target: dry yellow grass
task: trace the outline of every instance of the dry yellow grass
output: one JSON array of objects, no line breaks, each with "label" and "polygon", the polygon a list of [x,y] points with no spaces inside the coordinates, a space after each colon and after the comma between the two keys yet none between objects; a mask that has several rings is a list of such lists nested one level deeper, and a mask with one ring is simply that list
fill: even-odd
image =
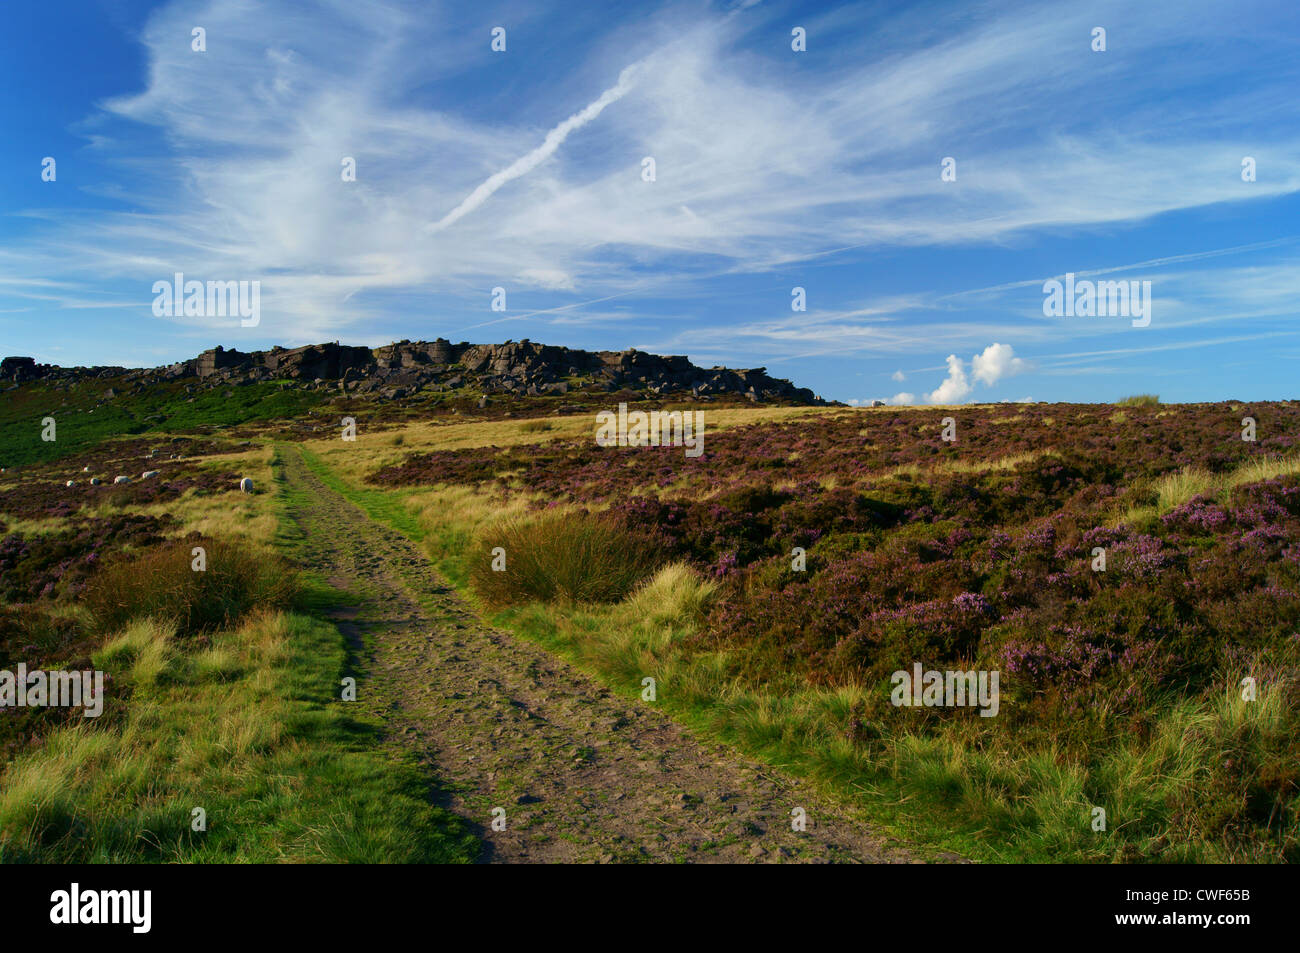
[{"label": "dry yellow grass", "polygon": [[1187,467],[1159,478],[1151,486],[1157,497],[1156,505],[1132,507],[1117,516],[1111,521],[1111,525],[1137,522],[1153,516],[1163,515],[1199,496],[1220,500],[1236,487],[1300,473],[1300,454],[1287,457],[1260,458],[1245,462],[1233,470],[1222,474],[1214,474],[1202,468]]}]

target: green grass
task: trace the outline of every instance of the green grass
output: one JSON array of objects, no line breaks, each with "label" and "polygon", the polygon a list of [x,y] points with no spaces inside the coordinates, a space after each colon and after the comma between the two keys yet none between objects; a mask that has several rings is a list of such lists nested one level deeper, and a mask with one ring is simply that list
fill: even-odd
[{"label": "green grass", "polygon": [[658,548],[649,540],[598,515],[552,512],[500,521],[485,529],[478,540],[469,578],[477,594],[490,605],[500,606],[530,601],[615,602],[622,599],[663,561]]},{"label": "green grass", "polygon": [[[427,783],[414,763],[394,763],[376,752],[378,724],[350,713],[337,698],[344,657],[339,632],[329,623],[302,615],[268,614],[254,617],[237,630],[216,635],[209,647],[195,653],[178,644],[170,627],[147,620],[135,623],[96,656],[95,665],[132,685],[128,712],[109,729],[87,724],[55,731],[41,747],[19,757],[6,771],[0,793],[0,860],[11,862],[100,863],[161,862],[468,862],[478,853],[474,839],[454,817],[427,806]],[[193,808],[206,811],[207,831],[191,830]]]},{"label": "green grass", "polygon": [[1235,488],[1300,473],[1300,454],[1287,456],[1263,456],[1245,461],[1233,469],[1220,473],[1213,473],[1203,468],[1187,467],[1169,473],[1155,480],[1151,486],[1151,493],[1155,498],[1155,504],[1133,506],[1116,516],[1114,522],[1125,523],[1140,527],[1199,496],[1213,500],[1225,501]]},{"label": "green grass", "polygon": [[[88,449],[110,439],[153,432],[182,433],[205,432],[252,422],[298,417],[328,399],[325,395],[283,386],[275,381],[186,393],[182,381],[162,382],[132,394],[120,378],[83,380],[64,392],[38,380],[5,393],[0,403],[0,466],[13,467],[41,462],[51,462]],[[41,440],[44,417],[53,417],[56,423],[55,440],[51,442]],[[97,406],[108,388],[118,390],[118,396]]]},{"label": "green grass", "polygon": [[1139,394],[1122,398],[1115,402],[1115,406],[1124,407],[1143,407],[1158,406],[1160,403],[1158,395],[1152,394]]},{"label": "green grass", "polygon": [[[380,716],[340,699],[341,677],[356,674],[356,665],[335,625],[314,615],[261,610],[199,640],[178,636],[174,622],[139,617],[112,636],[92,658],[115,682],[111,703],[123,706],[110,718],[82,720],[54,732],[10,762],[0,780],[0,861],[72,863],[199,862],[473,862],[480,844],[463,821],[431,803],[431,782],[420,766],[383,740]],[[301,604],[318,613],[346,598],[309,576]],[[292,552],[297,531],[285,521],[278,543]],[[193,809],[205,810],[207,831],[192,830]],[[277,506],[292,502],[281,481]],[[282,479],[282,466],[277,460],[272,469]]]},{"label": "green grass", "polygon": [[[650,582],[613,606],[533,602],[499,611],[488,620],[579,666],[637,704],[646,675],[657,678],[657,706],[697,732],[802,777],[914,844],[930,845],[988,862],[1273,862],[1296,848],[1297,819],[1282,812],[1253,840],[1227,841],[1216,818],[1232,817],[1243,795],[1264,806],[1277,803],[1268,778],[1271,764],[1286,761],[1300,722],[1285,706],[1283,687],[1267,688],[1256,703],[1244,704],[1235,693],[1240,672],[1222,673],[1223,697],[1167,700],[1148,738],[1112,730],[1104,742],[1079,750],[1032,736],[1018,738],[976,718],[933,725],[869,716],[866,739],[847,738],[845,726],[888,692],[876,686],[819,687],[793,677],[756,685],[736,678],[737,664],[725,650],[704,651],[691,641],[700,633],[712,586],[683,565],[667,566]],[[456,539],[455,516],[427,507],[432,522],[418,533],[436,549],[440,539]],[[371,515],[410,514],[397,497],[387,495]],[[1251,478],[1289,468],[1289,463],[1249,464]],[[336,478],[333,484],[344,496],[358,500],[373,491],[354,489]],[[1093,831],[1093,808],[1106,810],[1107,830]],[[1245,469],[1222,478],[1225,487],[1246,480]]]}]

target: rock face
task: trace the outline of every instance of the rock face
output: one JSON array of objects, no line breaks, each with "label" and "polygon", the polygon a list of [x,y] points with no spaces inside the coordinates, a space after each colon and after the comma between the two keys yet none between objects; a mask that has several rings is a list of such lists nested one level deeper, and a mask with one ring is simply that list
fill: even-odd
[{"label": "rock face", "polygon": [[214,347],[189,360],[158,369],[128,371],[121,368],[65,368],[36,364],[32,358],[9,357],[0,364],[0,383],[49,378],[65,381],[87,377],[120,377],[138,387],[162,380],[195,379],[189,387],[206,388],[275,380],[295,381],[304,386],[331,389],[379,400],[401,400],[423,391],[444,392],[471,389],[483,395],[510,394],[521,396],[565,395],[575,390],[647,392],[655,396],[687,396],[706,400],[721,396],[740,397],[756,402],[782,401],[804,404],[826,404],[810,390],[768,376],[765,368],[734,370],[722,367],[700,368],[683,356],[663,356],[636,350],[594,352],[536,343],[526,340],[484,345],[438,339],[432,342],[401,341],[373,349],[331,343],[249,352]]},{"label": "rock face", "polygon": [[35,379],[41,375],[38,371],[38,366],[33,358],[29,357],[14,356],[4,358],[0,363],[0,379],[21,382],[25,380]]}]

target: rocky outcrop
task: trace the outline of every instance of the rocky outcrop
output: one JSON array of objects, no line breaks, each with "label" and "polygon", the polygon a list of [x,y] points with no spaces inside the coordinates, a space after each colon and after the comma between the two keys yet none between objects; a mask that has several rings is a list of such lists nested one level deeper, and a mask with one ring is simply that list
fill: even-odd
[{"label": "rocky outcrop", "polygon": [[272,380],[286,380],[379,399],[405,399],[423,391],[452,392],[466,389],[481,394],[511,394],[519,396],[565,395],[575,391],[602,392],[632,391],[667,397],[690,395],[702,401],[724,396],[741,397],[756,402],[825,403],[811,391],[769,376],[764,368],[734,370],[722,367],[700,368],[683,356],[666,356],[635,350],[593,352],[520,340],[494,344],[453,343],[442,339],[431,342],[401,341],[373,349],[331,343],[249,352],[214,347],[189,360],[162,368],[128,371],[121,368],[66,369],[35,363],[31,358],[11,357],[0,363],[0,381],[20,382],[53,376],[66,380],[89,376],[122,376],[127,383],[147,384],[157,380],[194,378],[199,388]]}]

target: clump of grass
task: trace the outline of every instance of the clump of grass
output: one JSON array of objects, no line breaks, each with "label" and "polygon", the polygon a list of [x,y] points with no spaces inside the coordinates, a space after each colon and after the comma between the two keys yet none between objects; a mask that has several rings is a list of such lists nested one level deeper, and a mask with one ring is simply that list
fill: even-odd
[{"label": "clump of grass", "polygon": [[[536,600],[544,602],[563,601],[578,603],[617,602],[654,571],[663,560],[660,547],[648,538],[629,530],[605,517],[587,514],[547,513],[536,517],[505,520],[479,534],[478,553],[468,573],[472,587],[487,604],[497,606],[520,604]],[[494,561],[498,567],[504,559],[504,569],[493,569]]]},{"label": "clump of grass", "polygon": [[[103,570],[88,582],[83,599],[101,633],[116,632],[135,620],[149,617],[174,623],[181,635],[188,636],[233,625],[255,609],[285,608],[294,604],[298,591],[296,576],[282,558],[240,542],[206,539],[171,540],[134,558],[123,557]],[[195,569],[195,546],[203,548],[205,569]]]},{"label": "clump of grass", "polygon": [[1166,513],[1199,495],[1210,495],[1214,492],[1217,482],[1214,475],[1200,468],[1186,467],[1180,470],[1166,475],[1157,480],[1153,487],[1157,495],[1157,508],[1160,513]]},{"label": "clump of grass", "polygon": [[555,429],[550,422],[542,420],[530,420],[520,424],[518,429],[522,433],[538,433],[545,432]]},{"label": "clump of grass", "polygon": [[699,623],[718,588],[716,583],[706,579],[685,562],[675,562],[665,566],[633,592],[624,602],[624,607],[631,617],[656,625],[668,625],[684,628],[693,627]]},{"label": "clump of grass", "polygon": [[1115,402],[1116,406],[1125,407],[1145,407],[1158,406],[1160,402],[1158,395],[1152,394],[1138,394],[1125,397]]}]

